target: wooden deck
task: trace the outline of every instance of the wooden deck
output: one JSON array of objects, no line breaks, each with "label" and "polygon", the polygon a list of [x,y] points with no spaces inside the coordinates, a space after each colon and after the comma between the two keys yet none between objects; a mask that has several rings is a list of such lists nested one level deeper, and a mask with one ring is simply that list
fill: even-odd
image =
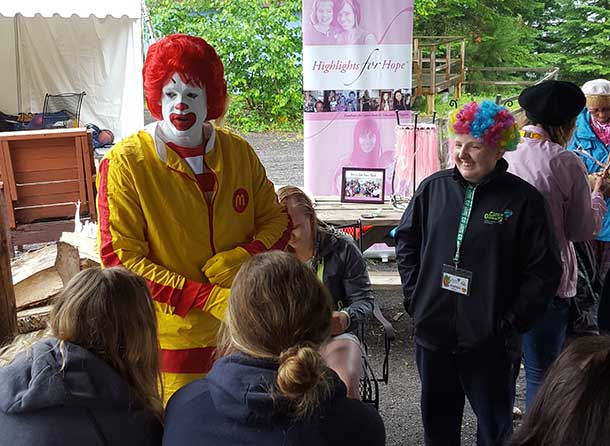
[{"label": "wooden deck", "polygon": [[412,86],[415,96],[427,96],[427,113],[434,113],[434,98],[436,94],[453,89],[455,97],[459,99],[465,79],[465,38],[461,36],[415,36],[413,40],[413,75]]}]

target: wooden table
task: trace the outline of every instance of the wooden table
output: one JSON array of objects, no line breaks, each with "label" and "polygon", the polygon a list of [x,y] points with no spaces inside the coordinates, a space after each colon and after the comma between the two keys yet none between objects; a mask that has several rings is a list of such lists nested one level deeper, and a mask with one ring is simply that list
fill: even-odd
[{"label": "wooden table", "polygon": [[[388,242],[389,232],[398,225],[404,211],[393,208],[391,202],[387,201],[383,204],[347,203],[341,203],[338,196],[323,196],[319,197],[315,197],[315,207],[318,218],[323,221],[332,225],[339,226],[358,224],[365,226],[370,226],[372,227],[362,234],[361,246],[363,251],[376,243]],[[376,215],[371,218],[371,214]]]}]

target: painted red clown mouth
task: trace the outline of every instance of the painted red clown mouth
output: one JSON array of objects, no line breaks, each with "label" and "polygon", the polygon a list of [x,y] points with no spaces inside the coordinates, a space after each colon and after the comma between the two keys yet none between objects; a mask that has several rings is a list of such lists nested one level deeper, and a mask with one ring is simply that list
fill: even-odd
[{"label": "painted red clown mouth", "polygon": [[185,131],[191,128],[195,124],[196,120],[196,114],[194,113],[181,114],[177,114],[171,113],[169,119],[170,121],[175,128],[180,131]]}]

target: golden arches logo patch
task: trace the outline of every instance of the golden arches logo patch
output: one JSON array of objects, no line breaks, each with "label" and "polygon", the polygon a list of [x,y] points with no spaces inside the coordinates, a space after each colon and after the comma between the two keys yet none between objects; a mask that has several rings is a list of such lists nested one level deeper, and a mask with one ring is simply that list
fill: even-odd
[{"label": "golden arches logo patch", "polygon": [[243,213],[246,209],[248,205],[249,201],[249,196],[247,191],[243,188],[239,188],[234,192],[233,197],[233,207],[237,213]]}]

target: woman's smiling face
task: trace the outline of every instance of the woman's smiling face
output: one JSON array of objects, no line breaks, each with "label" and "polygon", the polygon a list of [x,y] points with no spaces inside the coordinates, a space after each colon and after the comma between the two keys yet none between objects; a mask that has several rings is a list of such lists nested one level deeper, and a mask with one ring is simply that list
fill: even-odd
[{"label": "woman's smiling face", "polygon": [[333,1],[322,1],[318,3],[316,11],[316,17],[318,25],[328,26],[332,23],[333,17]]},{"label": "woman's smiling face", "polygon": [[346,2],[338,13],[338,22],[341,27],[346,31],[351,29],[356,26],[355,17],[353,8]]},{"label": "woman's smiling face", "polygon": [[365,153],[370,153],[373,149],[375,147],[376,141],[376,135],[373,133],[363,133],[359,138],[359,142],[361,150]]},{"label": "woman's smiling face", "polygon": [[482,179],[493,171],[497,162],[503,156],[504,151],[486,145],[471,135],[456,135],[455,142],[455,147],[453,153],[453,159],[456,166],[464,179],[469,182],[477,185]]}]

